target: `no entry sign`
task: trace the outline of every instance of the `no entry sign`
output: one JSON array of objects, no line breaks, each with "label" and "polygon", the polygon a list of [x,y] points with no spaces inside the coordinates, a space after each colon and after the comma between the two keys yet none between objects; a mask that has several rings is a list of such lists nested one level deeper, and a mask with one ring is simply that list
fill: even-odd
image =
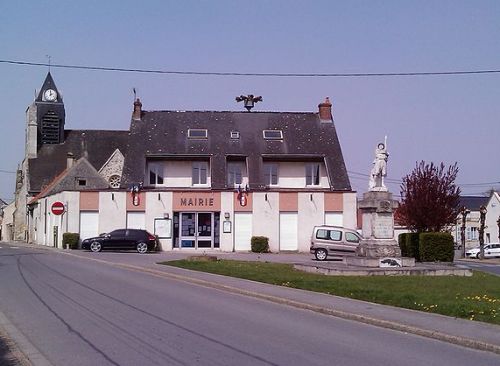
[{"label": "no entry sign", "polygon": [[64,205],[62,202],[56,201],[58,202],[54,202],[51,207],[51,210],[54,215],[60,215],[64,213],[65,209]]}]

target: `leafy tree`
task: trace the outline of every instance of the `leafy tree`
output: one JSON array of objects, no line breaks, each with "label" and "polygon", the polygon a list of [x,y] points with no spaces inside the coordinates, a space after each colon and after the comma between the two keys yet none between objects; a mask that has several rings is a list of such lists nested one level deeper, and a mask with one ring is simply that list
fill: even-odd
[{"label": "leafy tree", "polygon": [[400,223],[407,226],[410,230],[418,232],[439,232],[444,230],[449,226],[455,223],[459,208],[460,188],[454,183],[458,172],[458,168],[456,163],[446,168],[443,162],[438,166],[420,161],[412,172],[403,178],[403,182],[400,187],[402,200],[397,212],[397,216]]}]

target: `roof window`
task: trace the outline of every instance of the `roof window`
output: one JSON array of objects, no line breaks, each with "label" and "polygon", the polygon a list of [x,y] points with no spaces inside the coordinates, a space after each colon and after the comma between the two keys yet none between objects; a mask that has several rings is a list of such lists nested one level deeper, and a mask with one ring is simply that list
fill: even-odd
[{"label": "roof window", "polygon": [[263,134],[264,139],[271,140],[282,140],[283,138],[283,134],[282,130],[265,130],[264,129]]},{"label": "roof window", "polygon": [[230,134],[231,139],[239,139],[240,137],[240,132],[238,131],[231,131]]},{"label": "roof window", "polygon": [[207,129],[188,129],[188,138],[193,139],[207,139],[208,137],[208,133]]}]

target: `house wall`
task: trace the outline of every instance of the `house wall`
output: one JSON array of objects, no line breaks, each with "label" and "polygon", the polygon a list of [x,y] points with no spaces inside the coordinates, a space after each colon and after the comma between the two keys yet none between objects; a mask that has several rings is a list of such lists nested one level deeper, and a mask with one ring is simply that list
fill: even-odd
[{"label": "house wall", "polygon": [[487,205],[486,204],[487,211],[485,223],[486,227],[485,232],[485,242],[487,242],[486,238],[489,233],[489,242],[496,242],[496,243],[500,242],[499,235],[499,230],[497,220],[500,220],[500,195],[495,191],[490,198]]},{"label": "house wall", "polygon": [[14,217],[13,219],[15,208],[15,203],[13,202],[3,208],[3,217],[1,225],[1,234],[0,241],[9,241],[13,240],[13,231],[12,233]]},{"label": "house wall", "polygon": [[[158,186],[173,187],[171,188],[180,187],[192,187],[192,171],[193,161],[164,161],[160,163],[163,164],[164,181],[163,185],[156,185]],[[210,165],[208,162],[207,181],[207,186],[211,186],[211,180]],[[147,173],[146,178],[146,185],[149,185],[149,176]]]},{"label": "house wall", "polygon": [[[278,184],[279,188],[306,188],[306,179],[305,175],[306,167],[307,163],[301,162],[278,162]],[[320,185],[314,187],[323,188],[329,188],[329,183],[328,178],[325,167],[322,162],[320,165]]]}]

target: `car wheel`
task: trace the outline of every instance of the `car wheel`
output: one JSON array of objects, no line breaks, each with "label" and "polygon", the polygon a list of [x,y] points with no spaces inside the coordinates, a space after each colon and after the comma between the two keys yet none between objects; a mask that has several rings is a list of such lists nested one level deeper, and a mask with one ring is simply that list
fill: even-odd
[{"label": "car wheel", "polygon": [[138,253],[143,254],[147,252],[148,248],[147,244],[143,242],[139,242],[136,247]]},{"label": "car wheel", "polygon": [[327,251],[324,249],[317,249],[315,252],[315,256],[317,260],[322,261],[326,260],[327,256]]},{"label": "car wheel", "polygon": [[480,252],[478,252],[476,256],[477,259],[480,259]]},{"label": "car wheel", "polygon": [[95,241],[90,244],[90,250],[93,252],[100,252],[102,250],[102,246],[100,242],[96,241]]}]

